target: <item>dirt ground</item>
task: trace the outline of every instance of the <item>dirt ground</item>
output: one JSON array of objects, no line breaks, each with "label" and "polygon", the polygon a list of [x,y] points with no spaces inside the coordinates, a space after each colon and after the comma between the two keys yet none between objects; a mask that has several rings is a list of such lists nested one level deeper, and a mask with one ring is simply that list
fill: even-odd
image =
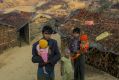
[{"label": "dirt ground", "polygon": [[[31,61],[31,56],[32,58],[31,51],[31,45],[27,45],[20,48],[21,47],[18,47],[12,48],[6,51],[2,54],[0,56],[0,80],[36,80],[37,66],[39,64],[33,64]],[[90,66],[86,65],[86,80],[119,80],[119,79],[117,79],[108,74],[94,68]],[[61,80],[60,71],[60,64],[58,63],[55,68],[56,78],[56,80]],[[55,38],[57,39],[56,36]],[[58,42],[60,42],[59,40]]]}]

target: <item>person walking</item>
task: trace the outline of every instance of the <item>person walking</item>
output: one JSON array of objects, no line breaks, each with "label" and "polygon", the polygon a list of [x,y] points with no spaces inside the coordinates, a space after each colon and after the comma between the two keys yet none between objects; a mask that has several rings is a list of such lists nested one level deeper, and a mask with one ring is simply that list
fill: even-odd
[{"label": "person walking", "polygon": [[[38,52],[36,48],[39,43],[39,40],[33,44],[32,49],[32,62],[34,63],[38,63],[39,64],[37,72],[37,80],[54,80],[55,75],[54,70],[55,65],[58,61],[58,59],[59,61],[61,57],[60,52],[58,48],[57,41],[53,39],[51,39],[51,36],[53,32],[52,28],[49,26],[44,26],[42,30],[43,38],[40,39],[44,39],[47,40],[49,48],[48,54],[48,58],[47,62],[44,61],[41,56],[38,55]],[[44,66],[45,68],[45,69],[47,73],[48,74],[44,74]]]}]

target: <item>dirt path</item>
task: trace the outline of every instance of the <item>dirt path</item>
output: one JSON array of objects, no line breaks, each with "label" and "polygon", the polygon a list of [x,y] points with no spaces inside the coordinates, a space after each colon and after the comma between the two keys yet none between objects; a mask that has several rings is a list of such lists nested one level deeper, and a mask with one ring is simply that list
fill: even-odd
[{"label": "dirt path", "polygon": [[11,50],[5,52],[4,54],[0,56],[0,79],[5,80],[36,80],[34,79],[35,75],[36,71],[35,73],[37,67],[36,67],[37,65],[32,64],[31,59],[31,49],[30,51],[31,47],[29,46],[24,46],[26,47],[18,48],[18,47],[13,49],[9,49]]},{"label": "dirt path", "polygon": [[[19,48],[21,47],[16,47],[8,50],[3,53],[5,54],[1,54],[0,57],[0,80],[36,80],[36,74],[37,68],[37,64],[33,64],[31,61],[31,46],[27,46],[29,45],[23,47]],[[86,80],[119,80],[119,79],[117,79],[107,74],[96,69],[89,66],[86,66]],[[60,71],[60,64],[57,64],[56,69],[55,67],[56,72],[55,70],[56,76],[56,80],[61,80]],[[58,40],[58,43],[60,43],[59,37],[52,36],[57,40]]]}]

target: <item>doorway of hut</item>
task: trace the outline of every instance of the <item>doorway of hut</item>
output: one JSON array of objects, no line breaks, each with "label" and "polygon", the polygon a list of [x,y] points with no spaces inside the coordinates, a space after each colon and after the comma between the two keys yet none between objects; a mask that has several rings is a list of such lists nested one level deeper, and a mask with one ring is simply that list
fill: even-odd
[{"label": "doorway of hut", "polygon": [[25,25],[21,28],[20,27],[19,34],[20,47],[24,45],[29,44],[29,24],[28,23]]}]

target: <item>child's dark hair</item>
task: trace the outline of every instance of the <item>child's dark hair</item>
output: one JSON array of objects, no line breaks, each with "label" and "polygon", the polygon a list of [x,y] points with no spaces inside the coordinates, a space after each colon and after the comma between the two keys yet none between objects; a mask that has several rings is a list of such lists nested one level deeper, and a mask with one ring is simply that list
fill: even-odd
[{"label": "child's dark hair", "polygon": [[49,26],[47,25],[43,27],[42,32],[43,33],[47,32],[48,34],[52,34],[53,32],[52,28]]},{"label": "child's dark hair", "polygon": [[77,27],[73,29],[73,33],[79,33],[80,35],[80,28]]}]

